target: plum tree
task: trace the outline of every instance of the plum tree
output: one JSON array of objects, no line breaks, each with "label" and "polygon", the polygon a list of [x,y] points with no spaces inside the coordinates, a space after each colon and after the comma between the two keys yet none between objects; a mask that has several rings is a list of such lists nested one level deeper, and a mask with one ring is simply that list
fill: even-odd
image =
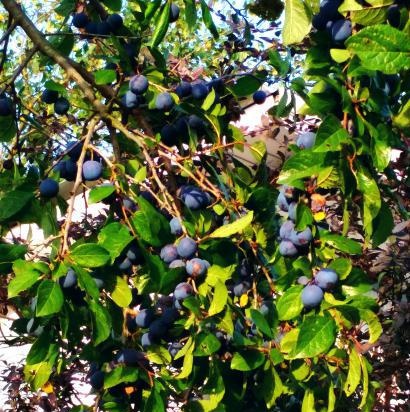
[{"label": "plum tree", "polygon": [[88,160],[83,163],[82,172],[82,173],[84,180],[89,181],[94,181],[100,179],[102,175],[103,168],[101,162],[94,160]]},{"label": "plum tree", "polygon": [[40,196],[44,197],[45,198],[51,198],[56,197],[59,191],[59,186],[58,182],[50,178],[45,178],[40,184],[39,188]]},{"label": "plum tree", "polygon": [[[94,408],[103,411],[154,410],[160,412],[175,407],[190,410],[372,410],[374,400],[384,399],[367,352],[359,350],[364,343],[374,345],[380,334],[377,306],[369,290],[375,287],[367,273],[371,263],[364,251],[383,243],[400,217],[407,220],[404,197],[409,173],[403,169],[409,128],[407,63],[404,51],[408,3],[382,4],[328,0],[298,8],[291,2],[251,1],[238,8],[237,2],[168,0],[123,2],[110,0],[32,2],[23,9],[16,0],[1,0],[0,117],[0,223],[4,235],[0,242],[0,267],[6,304],[21,317],[13,322],[13,342],[32,345],[21,373],[27,382],[18,388],[28,394],[26,404],[12,406],[19,410],[38,403],[38,390],[49,391],[50,410],[89,410],[87,406],[74,405],[76,376],[94,376]],[[35,242],[16,234],[21,224],[37,224],[45,238]],[[246,122],[261,119],[257,104],[267,104],[262,127],[250,128]],[[393,60],[383,58],[392,50],[399,56]],[[393,150],[399,150],[399,160],[391,162]],[[272,150],[272,139],[277,137],[280,148]],[[370,334],[360,333],[368,322]]]},{"label": "plum tree", "polygon": [[301,296],[302,301],[303,305],[307,308],[313,308],[319,306],[323,299],[323,293],[322,289],[318,286],[314,285],[307,285],[303,290]]},{"label": "plum tree", "polygon": [[322,289],[327,291],[333,289],[334,287],[338,282],[338,276],[336,272],[332,269],[328,268],[324,268],[324,269],[319,270],[315,276],[315,283]]}]

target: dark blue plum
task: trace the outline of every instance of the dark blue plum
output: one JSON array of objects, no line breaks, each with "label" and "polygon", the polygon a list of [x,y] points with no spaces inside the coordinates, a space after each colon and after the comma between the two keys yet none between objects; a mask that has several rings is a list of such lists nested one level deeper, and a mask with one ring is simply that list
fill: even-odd
[{"label": "dark blue plum", "polygon": [[97,161],[93,160],[88,160],[83,163],[83,164],[82,172],[84,180],[89,181],[94,181],[99,179],[102,175],[103,168],[101,163]]},{"label": "dark blue plum", "polygon": [[102,22],[98,22],[97,25],[98,35],[103,36],[108,36],[110,33],[111,32],[111,28],[107,21],[100,21]]},{"label": "dark blue plum", "polygon": [[135,319],[136,325],[141,328],[147,328],[154,321],[155,317],[155,312],[151,309],[142,309],[137,315]]},{"label": "dark blue plum", "polygon": [[187,283],[183,282],[184,283],[179,283],[176,287],[174,291],[174,297],[177,301],[186,299],[187,298],[193,294],[193,289],[191,285]]},{"label": "dark blue plum", "polygon": [[277,199],[277,204],[280,210],[284,211],[288,211],[289,205],[286,197],[283,192],[280,192]]},{"label": "dark blue plum", "polygon": [[130,79],[129,83],[129,87],[130,91],[134,93],[136,95],[140,95],[146,92],[149,86],[149,84],[148,80],[145,76],[141,75],[135,75]]},{"label": "dark blue plum", "polygon": [[111,30],[114,32],[115,32],[120,29],[123,25],[123,18],[118,14],[114,13],[114,14],[109,15],[106,20],[109,25]]},{"label": "dark blue plum", "polygon": [[79,13],[75,13],[73,16],[72,23],[74,27],[79,28],[85,28],[88,23],[89,23],[89,19],[87,15],[83,12]]},{"label": "dark blue plum", "polygon": [[128,248],[126,252],[126,257],[134,264],[139,264],[143,262],[144,260],[142,253],[138,245],[139,244],[132,243]]},{"label": "dark blue plum", "polygon": [[85,26],[85,32],[92,36],[98,34],[98,23],[91,21]]},{"label": "dark blue plum", "polygon": [[333,270],[329,268],[325,268],[323,269],[322,269],[316,274],[315,279],[315,283],[322,289],[327,291],[333,289],[338,282],[339,279],[337,273]]},{"label": "dark blue plum", "polygon": [[94,277],[93,278],[93,279],[98,289],[102,289],[104,286],[104,280],[100,278]]},{"label": "dark blue plum", "polygon": [[289,204],[288,213],[289,220],[290,219],[294,221],[296,220],[297,207],[297,203],[295,202],[293,202]]},{"label": "dark blue plum", "polygon": [[251,287],[250,283],[246,281],[243,281],[236,284],[233,289],[233,292],[236,297],[239,297],[246,293],[250,288]]},{"label": "dark blue plum", "polygon": [[195,186],[186,186],[181,189],[181,198],[186,207],[191,210],[198,210],[205,207],[209,205],[209,198],[206,193],[199,188]]},{"label": "dark blue plum", "polygon": [[168,330],[168,326],[160,319],[157,319],[152,322],[149,327],[148,334],[149,334],[149,338],[153,341],[157,341],[161,338],[164,337]]},{"label": "dark blue plum", "polygon": [[170,229],[171,233],[178,236],[182,234],[182,227],[180,219],[178,217],[174,217],[169,221]]},{"label": "dark blue plum", "polygon": [[308,149],[314,146],[316,138],[316,133],[308,131],[306,132],[299,133],[296,143],[297,146],[302,149]]},{"label": "dark blue plum", "polygon": [[321,288],[315,285],[307,285],[303,290],[301,296],[304,307],[309,308],[313,308],[317,306],[322,302],[324,294]]},{"label": "dark blue plum", "polygon": [[292,232],[294,229],[294,224],[291,220],[287,220],[282,224],[280,228],[279,235],[282,240],[290,240]]},{"label": "dark blue plum", "polygon": [[282,256],[290,257],[295,256],[298,254],[298,251],[295,245],[289,240],[282,240],[279,245],[279,251]]},{"label": "dark blue plum", "polygon": [[326,25],[328,21],[328,20],[327,16],[323,13],[319,12],[319,13],[313,16],[312,22],[312,26],[316,29],[321,31],[326,29]]},{"label": "dark blue plum", "polygon": [[338,13],[338,9],[341,4],[343,0],[325,0],[321,2],[320,7],[320,12],[328,21],[331,20],[335,20],[340,18],[341,16],[339,12]]},{"label": "dark blue plum", "polygon": [[127,366],[137,366],[143,359],[144,361],[144,354],[141,352],[131,348],[123,348],[118,354],[116,358],[117,362],[119,363],[123,363]]},{"label": "dark blue plum", "polygon": [[138,328],[135,322],[135,316],[133,316],[129,314],[127,314],[125,323],[126,325],[126,327],[129,333],[135,333],[138,329]]},{"label": "dark blue plum", "polygon": [[171,23],[172,23],[178,20],[180,12],[180,10],[178,6],[176,4],[172,3],[171,3],[169,20],[170,22]]},{"label": "dark blue plum", "polygon": [[313,236],[310,228],[306,228],[305,230],[301,231],[297,231],[293,230],[290,236],[290,239],[292,243],[296,246],[301,246],[306,245],[312,241],[313,237]]},{"label": "dark blue plum", "polygon": [[393,4],[388,8],[387,13],[387,20],[388,22],[392,27],[399,28],[401,20],[401,14],[399,5],[395,4]]},{"label": "dark blue plum", "polygon": [[253,94],[253,99],[254,103],[259,104],[263,104],[266,100],[266,98],[267,96],[265,92],[261,90],[257,91]]},{"label": "dark blue plum", "polygon": [[179,137],[181,141],[187,143],[188,141],[189,136],[188,121],[187,117],[184,116],[179,118],[175,121],[174,125],[177,131]]},{"label": "dark blue plum", "polygon": [[207,85],[203,82],[199,82],[192,85],[192,92],[191,92],[193,97],[198,100],[204,99],[207,95],[209,90],[208,89]]},{"label": "dark blue plum", "polygon": [[160,252],[160,256],[162,260],[166,263],[170,263],[178,258],[178,254],[177,247],[174,245],[170,244],[163,247]]},{"label": "dark blue plum", "polygon": [[205,261],[199,258],[194,258],[186,262],[186,271],[189,275],[193,277],[197,277],[205,275],[207,271],[208,266]]},{"label": "dark blue plum", "polygon": [[163,93],[158,94],[155,101],[155,105],[156,109],[163,111],[170,111],[173,107],[175,103],[171,95],[167,92],[163,92]]},{"label": "dark blue plum", "polygon": [[352,32],[352,25],[350,20],[341,19],[336,21],[335,21],[331,27],[331,36],[334,42],[339,43],[341,43],[351,36]]},{"label": "dark blue plum", "polygon": [[41,98],[42,102],[43,102],[47,104],[53,104],[57,101],[58,97],[58,92],[54,90],[46,89],[42,92]]},{"label": "dark blue plum", "polygon": [[70,107],[70,103],[69,102],[66,98],[62,97],[60,97],[55,101],[54,106],[54,112],[59,115],[63,115],[67,113]]},{"label": "dark blue plum", "polygon": [[141,337],[141,345],[144,349],[154,344],[154,340],[151,339],[148,332],[145,332]]},{"label": "dark blue plum", "polygon": [[130,272],[131,268],[132,268],[132,264],[131,260],[127,257],[119,257],[116,263],[118,268],[121,272],[126,273]]},{"label": "dark blue plum", "polygon": [[75,272],[73,269],[69,269],[66,275],[59,278],[59,282],[62,288],[66,289],[67,288],[71,288],[75,286],[77,282],[77,277]]},{"label": "dark blue plum", "polygon": [[194,114],[193,114],[189,116],[188,121],[189,126],[194,129],[198,131],[204,131],[206,124],[200,117]]},{"label": "dark blue plum", "polygon": [[94,390],[100,390],[103,388],[104,382],[105,373],[103,371],[99,370],[98,370],[91,375],[90,380],[90,384]]},{"label": "dark blue plum", "polygon": [[298,284],[306,286],[309,283],[310,279],[306,276],[302,275],[304,276],[300,276],[297,280],[297,282]]},{"label": "dark blue plum", "polygon": [[67,153],[71,160],[75,162],[78,160],[81,154],[83,146],[83,142],[76,141],[72,141],[67,144]]},{"label": "dark blue plum", "polygon": [[173,342],[168,346],[168,350],[172,358],[174,358],[179,351],[183,348],[183,345],[181,343],[177,342]]},{"label": "dark blue plum", "polygon": [[64,161],[64,167],[62,175],[60,172],[60,176],[68,181],[73,181],[76,179],[77,171],[77,164],[70,159],[68,159]]},{"label": "dark blue plum", "polygon": [[11,99],[7,97],[0,97],[0,116],[7,116],[11,115],[13,111],[13,107]]},{"label": "dark blue plum", "polygon": [[169,264],[169,268],[171,269],[180,268],[184,268],[186,267],[186,263],[183,260],[179,259],[175,259]]},{"label": "dark blue plum", "polygon": [[58,182],[50,178],[46,178],[40,183],[39,190],[41,196],[45,198],[51,198],[57,196],[57,195],[59,191],[59,186]]},{"label": "dark blue plum", "polygon": [[193,239],[189,237],[183,237],[179,242],[177,246],[177,252],[180,257],[185,258],[190,258],[196,253],[197,249],[197,244],[194,239]]},{"label": "dark blue plum", "polygon": [[136,107],[138,107],[140,103],[139,99],[137,95],[131,91],[127,91],[121,98],[121,104],[128,109],[138,108]]},{"label": "dark blue plum", "polygon": [[192,86],[191,83],[183,81],[176,87],[175,92],[180,98],[189,97],[187,96],[191,95],[192,90]]},{"label": "dark blue plum", "polygon": [[161,320],[168,326],[172,325],[179,317],[179,311],[175,308],[167,308],[164,312],[161,317]]},{"label": "dark blue plum", "polygon": [[175,126],[171,124],[167,124],[162,127],[162,128],[160,132],[161,140],[165,145],[170,146],[176,145],[178,142],[178,132]]}]

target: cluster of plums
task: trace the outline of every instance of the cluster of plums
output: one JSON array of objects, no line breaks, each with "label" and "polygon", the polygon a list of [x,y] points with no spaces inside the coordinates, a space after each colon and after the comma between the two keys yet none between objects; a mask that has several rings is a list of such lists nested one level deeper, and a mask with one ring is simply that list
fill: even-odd
[{"label": "cluster of plums", "polygon": [[87,34],[94,36],[107,36],[111,34],[116,34],[123,26],[123,21],[122,17],[118,14],[111,14],[104,20],[96,22],[90,20],[87,14],[83,12],[78,13],[74,13],[72,21],[73,26],[79,29],[83,29]]},{"label": "cluster of plums", "polygon": [[54,104],[54,111],[56,114],[63,115],[67,113],[70,107],[70,103],[69,102],[65,97],[59,96],[59,94],[57,91],[49,89],[45,89],[42,93],[41,98],[42,102],[46,103],[47,104]]},{"label": "cluster of plums", "polygon": [[310,309],[319,306],[323,299],[324,295],[324,291],[329,291],[333,289],[337,284],[339,279],[337,273],[333,269],[327,268],[321,268],[317,273],[314,278],[312,282],[308,283],[310,281],[303,276],[302,279],[300,277],[299,283],[304,284],[305,286],[302,292],[301,297],[304,307]]},{"label": "cluster of plums", "polygon": [[313,17],[312,24],[314,28],[321,31],[326,30],[328,31],[334,43],[343,43],[352,33],[352,25],[350,20],[344,18],[338,11],[338,9],[342,2],[342,0],[323,0],[320,5],[319,13]]},{"label": "cluster of plums", "polygon": [[283,211],[287,211],[289,219],[283,222],[279,230],[280,243],[279,246],[279,251],[282,256],[292,257],[297,255],[299,251],[305,249],[313,239],[312,230],[308,227],[300,232],[295,229],[296,212],[298,195],[298,191],[291,187],[287,186],[281,186],[277,201],[277,206]]},{"label": "cluster of plums", "polygon": [[[59,162],[54,168],[54,172],[59,172],[59,176],[69,181],[74,181],[77,174],[77,162],[80,156],[83,146],[82,142],[72,142],[68,144],[67,151],[68,158]],[[101,178],[103,171],[103,166],[100,160],[96,157],[92,160],[88,155],[82,166],[82,176],[84,181],[94,181]],[[40,184],[39,189],[40,195],[44,198],[51,198],[57,196],[59,189],[59,185],[57,181],[51,178],[45,178]]]},{"label": "cluster of plums", "polygon": [[6,116],[10,116],[13,112],[13,107],[12,100],[8,97],[4,95],[2,96],[0,96],[0,116],[4,117]]}]

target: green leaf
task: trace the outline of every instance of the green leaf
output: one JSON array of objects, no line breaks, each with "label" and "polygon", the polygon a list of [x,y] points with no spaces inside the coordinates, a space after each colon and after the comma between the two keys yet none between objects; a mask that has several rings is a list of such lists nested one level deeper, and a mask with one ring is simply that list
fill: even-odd
[{"label": "green leaf", "polygon": [[313,151],[316,152],[341,151],[343,144],[349,144],[351,138],[347,131],[343,128],[341,126],[340,120],[332,114],[328,116],[324,119],[317,132],[316,137],[315,145]]},{"label": "green leaf", "polygon": [[302,403],[301,412],[316,412],[315,405],[314,393],[312,390],[308,389],[306,390],[305,390],[303,399]]},{"label": "green leaf", "polygon": [[0,274],[5,274],[10,272],[13,262],[22,258],[23,258],[27,251],[27,246],[23,245],[5,244],[0,244]]},{"label": "green leaf", "polygon": [[208,313],[209,316],[212,316],[216,314],[221,312],[225,307],[227,301],[228,295],[228,291],[224,283],[220,281],[217,281],[214,288],[214,292],[213,297]]},{"label": "green leaf", "polygon": [[206,111],[211,108],[215,100],[216,94],[214,89],[212,88],[210,92],[207,95],[201,107],[204,111]]},{"label": "green leaf", "polygon": [[0,223],[5,221],[14,215],[18,212],[22,210],[33,197],[33,193],[19,190],[15,190],[7,193],[4,197],[0,199]]},{"label": "green leaf", "polygon": [[[188,341],[185,345],[179,352],[180,355],[185,357],[184,358],[183,365],[181,371],[175,378],[178,379],[183,379],[187,377],[191,374],[193,366],[193,356],[192,352],[193,352],[195,346],[193,342]],[[177,357],[174,358],[177,359]]]},{"label": "green leaf", "polygon": [[374,164],[376,168],[379,172],[383,172],[385,168],[389,165],[391,156],[391,149],[390,142],[392,138],[391,135],[392,135],[391,128],[384,124],[379,124],[376,131],[372,134],[371,147],[372,159]]},{"label": "green leaf", "polygon": [[112,300],[120,307],[125,308],[129,305],[132,299],[132,295],[130,286],[128,284],[122,277],[118,276],[116,278],[116,282],[115,287],[111,295]]},{"label": "green leaf", "polygon": [[360,357],[353,345],[349,357],[349,363],[348,361],[349,368],[348,373],[343,389],[347,396],[352,395],[355,391],[360,382],[361,376],[361,366]]},{"label": "green leaf", "polygon": [[256,77],[249,75],[241,77],[237,80],[235,84],[230,87],[231,92],[237,97],[243,97],[248,96],[252,94],[258,90],[261,86],[261,81]]},{"label": "green leaf", "polygon": [[377,247],[381,244],[386,241],[391,234],[394,227],[394,222],[392,212],[388,204],[382,200],[380,210],[378,214],[374,219],[372,223],[373,228],[372,241],[372,246]]},{"label": "green leaf", "polygon": [[401,109],[398,114],[393,117],[392,119],[395,126],[401,128],[409,128],[410,126],[410,99],[408,99],[406,103],[401,107]]},{"label": "green leaf", "polygon": [[52,336],[46,331],[39,336],[31,347],[26,359],[26,363],[33,365],[45,361],[49,352],[51,341],[52,343]]},{"label": "green leaf", "polygon": [[269,50],[268,55],[270,64],[275,68],[280,76],[285,76],[289,71],[290,66],[288,61],[286,59],[282,59],[282,58],[278,50]]},{"label": "green leaf", "polygon": [[362,248],[361,244],[353,240],[343,236],[327,232],[322,232],[320,235],[320,239],[335,248],[346,253],[355,254],[362,254]]},{"label": "green leaf", "polygon": [[48,267],[44,264],[46,270],[43,271],[41,266],[35,263],[31,262],[27,262],[23,260],[19,259],[13,263],[12,269],[15,275],[15,276],[10,282],[8,286],[8,297],[11,298],[17,296],[19,293],[28,289],[37,282],[40,277],[43,273],[48,273]]},{"label": "green leaf", "polygon": [[283,392],[284,388],[281,380],[278,374],[273,366],[270,366],[268,370],[265,371],[264,376],[262,387],[264,400],[269,410],[275,406],[276,400]]},{"label": "green leaf", "polygon": [[104,379],[104,389],[108,389],[117,385],[121,383],[131,383],[136,381],[139,377],[140,373],[138,368],[116,365],[116,367],[109,372],[105,374]]},{"label": "green leaf", "polygon": [[215,335],[208,333],[204,332],[200,332],[195,338],[195,350],[193,353],[194,356],[209,356],[219,350],[221,346],[221,343]]},{"label": "green leaf", "polygon": [[382,25],[374,25],[364,28],[354,35],[349,38],[345,43],[349,51],[358,56],[364,68],[372,70],[379,70],[386,74],[395,74],[401,71],[410,69],[410,38],[408,34],[389,25],[384,24]]},{"label": "green leaf", "polygon": [[380,210],[381,206],[381,198],[377,182],[373,179],[368,171],[362,167],[358,167],[357,173],[358,189],[362,192],[363,198],[362,214],[363,224],[365,230],[366,236],[366,240],[369,240],[373,232],[373,220],[378,214]]},{"label": "green leaf", "polygon": [[342,63],[348,60],[350,57],[351,56],[349,51],[345,49],[330,49],[330,54],[333,60],[338,63]]},{"label": "green leaf", "polygon": [[165,411],[165,407],[164,402],[157,388],[160,385],[155,384],[153,389],[152,387],[148,398],[145,404],[144,408],[144,412],[161,412]]},{"label": "green leaf", "polygon": [[103,4],[105,4],[110,10],[118,12],[121,11],[122,4],[122,0],[101,0]]},{"label": "green leaf", "polygon": [[246,215],[229,224],[222,226],[218,228],[208,236],[211,238],[225,238],[241,232],[250,225],[253,219],[253,211],[249,211]]},{"label": "green leaf", "polygon": [[54,313],[58,313],[61,309],[64,300],[64,296],[61,290],[60,286],[57,282],[50,280],[43,280],[40,284],[37,290],[36,316],[46,316]]},{"label": "green leaf", "polygon": [[205,412],[217,412],[219,403],[222,401],[225,393],[225,388],[223,376],[222,376],[216,363],[211,363],[209,372],[206,383],[201,389],[202,399],[197,401],[200,406],[200,411]]},{"label": "green leaf", "polygon": [[283,30],[282,34],[283,42],[286,45],[297,43],[300,43],[305,37],[309,33],[311,25],[311,14],[309,10],[305,4],[302,0],[285,0],[285,17]]},{"label": "green leaf", "polygon": [[95,83],[99,85],[107,84],[111,84],[112,83],[116,80],[117,76],[117,74],[115,70],[107,69],[101,69],[99,70],[98,70],[94,73]]},{"label": "green leaf", "polygon": [[277,301],[276,307],[278,312],[279,320],[290,320],[294,318],[300,314],[303,308],[303,304],[301,298],[301,294],[303,289],[303,285],[295,285],[286,290],[285,292]]},{"label": "green leaf", "polygon": [[64,94],[68,93],[67,92],[67,89],[62,85],[52,80],[48,80],[44,83],[44,87],[49,90],[56,91],[59,93]]},{"label": "green leaf", "polygon": [[254,143],[249,147],[251,155],[252,155],[258,165],[260,163],[266,154],[267,150],[266,143],[262,141],[257,141]]},{"label": "green leaf", "polygon": [[373,312],[371,310],[361,309],[360,311],[360,315],[361,319],[365,321],[367,324],[369,328],[369,343],[373,344],[374,342],[375,344],[383,332],[382,326],[379,320],[377,315]]},{"label": "green leaf", "polygon": [[[0,131],[1,129],[0,138],[0,142],[4,142],[5,143],[10,142],[15,136],[17,131],[16,122],[13,116],[11,115],[9,116],[0,116]],[[1,213],[1,208],[0,210],[0,215]]]},{"label": "green leaf", "polygon": [[267,337],[273,338],[273,333],[267,321],[261,312],[255,309],[250,309],[251,318],[259,330],[264,333]]},{"label": "green leaf", "polygon": [[211,286],[215,286],[220,280],[223,284],[224,283],[229,279],[230,279],[235,270],[236,265],[232,265],[225,267],[220,266],[216,265],[212,265],[208,270],[206,279],[206,283]]},{"label": "green leaf", "polygon": [[195,0],[184,0],[185,6],[185,19],[189,31],[192,32],[194,31],[197,19],[197,14]]},{"label": "green leaf", "polygon": [[69,15],[74,10],[76,2],[75,0],[64,0],[60,2],[60,3],[56,8],[55,6],[54,11],[61,16],[65,17]]},{"label": "green leaf", "polygon": [[201,9],[202,13],[202,17],[205,25],[211,33],[215,39],[219,39],[219,34],[215,25],[213,21],[211,13],[208,6],[205,1],[206,0],[200,0]]},{"label": "green leaf", "polygon": [[257,368],[263,364],[265,360],[265,356],[260,352],[256,350],[249,349],[247,350],[241,350],[235,353],[232,359],[231,364],[231,369],[242,371],[248,371],[253,370]]},{"label": "green leaf", "polygon": [[87,244],[83,244],[76,247],[71,251],[70,256],[73,261],[77,264],[81,266],[91,268],[104,266],[109,262],[110,258],[110,253],[103,247],[93,243],[89,243]]},{"label": "green leaf", "polygon": [[109,313],[106,308],[97,303],[93,301],[89,301],[89,307],[93,315],[92,332],[92,342],[95,347],[107,339],[111,332],[111,318]]},{"label": "green leaf", "polygon": [[294,351],[290,356],[295,359],[300,358],[310,358],[326,352],[334,342],[336,337],[336,326],[335,322],[331,316],[312,316],[305,319],[301,325],[298,337]]},{"label": "green leaf", "polygon": [[337,258],[328,265],[328,267],[334,270],[335,270],[338,275],[340,280],[346,279],[346,278],[350,273],[352,269],[352,263],[350,259],[346,258]]},{"label": "green leaf", "polygon": [[296,223],[295,228],[298,232],[299,231],[305,230],[307,226],[312,225],[312,224],[314,220],[312,212],[310,208],[304,204],[303,203],[299,203],[297,204],[296,213]]},{"label": "green leaf", "polygon": [[151,41],[151,47],[155,48],[159,45],[164,38],[168,29],[171,3],[170,1],[167,1],[161,12],[158,20],[155,24],[155,29]]},{"label": "green leaf", "polygon": [[109,224],[102,229],[98,235],[98,242],[102,247],[108,251],[110,255],[112,260],[118,257],[125,248],[133,239],[127,227],[118,222],[114,222]]},{"label": "green leaf", "polygon": [[113,185],[100,185],[102,186],[97,186],[91,189],[89,193],[89,198],[88,200],[89,204],[93,204],[97,203],[106,198],[110,195],[115,192],[115,186]]},{"label": "green leaf", "polygon": [[30,383],[33,389],[36,390],[40,389],[48,380],[52,372],[53,368],[53,362],[50,361],[46,362],[41,362],[37,364],[32,365],[27,363],[24,367],[25,380]]}]

